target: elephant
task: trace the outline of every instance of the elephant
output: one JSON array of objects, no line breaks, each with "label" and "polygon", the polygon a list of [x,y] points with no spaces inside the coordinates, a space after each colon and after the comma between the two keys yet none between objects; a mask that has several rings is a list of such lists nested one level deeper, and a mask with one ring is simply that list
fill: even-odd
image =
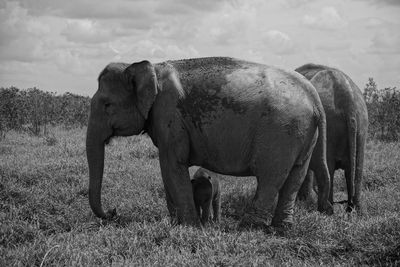
[{"label": "elephant", "polygon": [[[297,193],[306,174],[313,149],[317,148],[317,159],[324,182],[321,186],[318,210],[327,214],[333,214],[333,206],[328,202],[330,179],[326,159],[326,120],[323,106],[313,85],[301,75],[293,71],[287,71],[270,66],[227,57],[208,57],[191,59],[173,60],[154,64],[146,60],[130,64],[124,63],[110,63],[101,72],[98,78],[98,89],[92,98],[86,140],[86,149],[89,168],[89,204],[96,217],[108,219],[114,216],[114,210],[103,211],[101,200],[101,190],[104,166],[104,147],[113,136],[128,136],[147,133],[158,150],[162,180],[166,194],[167,208],[174,223],[201,227],[200,219],[196,211],[188,168],[193,165],[200,166],[217,173],[235,176],[256,176],[258,182],[255,195],[241,219],[241,224],[257,227],[290,227],[293,223],[294,207]],[[270,225],[268,213],[278,194],[278,200]]]},{"label": "elephant", "polygon": [[[315,87],[320,97],[326,114],[327,128],[327,160],[331,181],[329,200],[333,205],[333,181],[335,170],[340,169],[344,169],[346,181],[348,198],[346,211],[350,212],[355,209],[361,212],[362,208],[360,199],[363,171],[364,154],[368,128],[368,114],[366,105],[361,91],[353,81],[344,73],[337,69],[321,65],[311,64],[306,64],[294,70],[307,78]],[[313,154],[310,164],[309,171],[301,188],[298,195],[299,199],[305,199],[311,194],[313,194],[313,187],[312,172],[320,168],[315,163]]]},{"label": "elephant", "polygon": [[213,210],[213,221],[219,224],[220,220],[220,209],[221,203],[220,196],[220,187],[218,179],[214,176],[211,176],[204,168],[199,168],[194,175],[192,181],[191,179],[195,207],[198,215],[201,219],[201,222],[203,225],[210,221],[211,216],[210,212],[211,206]]}]

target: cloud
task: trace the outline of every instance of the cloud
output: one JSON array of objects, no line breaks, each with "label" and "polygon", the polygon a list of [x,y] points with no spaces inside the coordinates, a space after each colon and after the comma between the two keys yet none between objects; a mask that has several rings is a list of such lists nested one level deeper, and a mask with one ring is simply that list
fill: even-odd
[{"label": "cloud", "polygon": [[51,33],[50,26],[40,20],[32,17],[28,15],[26,10],[18,6],[18,4],[13,2],[7,2],[0,10],[0,59],[7,60],[14,60],[24,62],[28,62],[45,59],[48,55],[45,49],[45,41],[43,37]]},{"label": "cloud", "polygon": [[78,2],[74,1],[56,0],[37,0],[33,1],[29,0],[18,0],[19,4],[29,12],[29,14],[36,16],[50,15],[54,16],[70,18],[87,18],[116,19],[129,18],[133,20],[140,20],[148,18],[151,14],[153,1],[131,1],[119,0],[109,1],[87,0],[81,0]]},{"label": "cloud", "polygon": [[16,61],[25,62],[42,61],[48,58],[48,54],[44,48],[44,44],[42,41],[29,37],[31,38],[26,38],[22,41],[17,39],[10,42],[5,46],[1,46],[0,51],[0,59],[5,60],[12,60]]},{"label": "cloud", "polygon": [[283,3],[283,5],[290,8],[298,8],[298,7],[306,5],[316,1],[317,0],[285,0],[281,2]]},{"label": "cloud", "polygon": [[218,14],[208,14],[203,20],[201,25],[200,38],[208,37],[216,44],[220,46],[232,45],[240,43],[246,42],[254,32],[254,30],[258,29],[260,25],[257,25],[255,20],[257,16],[256,8],[245,3],[236,3],[236,5],[228,4],[224,5]]},{"label": "cloud", "polygon": [[339,13],[334,7],[324,7],[319,15],[315,16],[305,15],[302,20],[302,23],[307,26],[314,29],[325,30],[335,30],[343,28],[348,24],[347,22]]},{"label": "cloud", "polygon": [[364,23],[365,27],[369,28],[373,28],[382,26],[388,23],[384,20],[380,18],[371,17],[366,19],[365,19]]},{"label": "cloud", "polygon": [[81,59],[83,58],[79,56],[79,53],[66,49],[61,50],[55,51],[55,59],[54,61],[56,65],[59,69],[60,70],[67,73],[77,75],[85,75],[90,73],[93,72],[93,66],[87,61]]},{"label": "cloud", "polygon": [[93,43],[99,43],[109,41],[112,37],[112,33],[109,29],[102,27],[98,23],[88,19],[84,19],[82,20],[68,20],[66,27],[61,33],[62,35],[66,36],[67,40],[72,42]]},{"label": "cloud", "polygon": [[49,33],[50,31],[50,26],[43,23],[38,20],[36,20],[28,15],[26,10],[18,6],[18,4],[14,2],[6,2],[3,8],[0,8],[0,33],[1,39],[0,44],[6,43],[24,36],[35,37],[40,37]]},{"label": "cloud", "polygon": [[391,30],[387,28],[379,31],[375,34],[371,40],[371,45],[369,50],[371,53],[382,54],[396,54],[400,53],[400,34],[398,33],[398,29],[397,26],[395,30]]},{"label": "cloud", "polygon": [[316,44],[316,49],[329,51],[333,51],[342,50],[350,48],[351,45],[350,42],[343,40],[324,40],[326,41]]},{"label": "cloud", "polygon": [[221,6],[228,1],[224,0],[205,0],[201,1],[193,0],[164,0],[159,2],[160,4],[156,6],[155,11],[159,13],[172,14],[176,15],[177,14],[185,15],[193,12],[214,12],[218,11]]},{"label": "cloud", "polygon": [[389,5],[400,6],[400,1],[398,0],[357,0],[359,1],[363,1],[372,3],[376,5],[382,6]]},{"label": "cloud", "polygon": [[165,0],[161,1],[153,0],[135,0],[131,1],[123,0],[115,0],[111,1],[101,0],[81,0],[78,2],[74,1],[56,0],[14,0],[19,2],[22,7],[27,9],[29,13],[36,16],[43,15],[49,15],[69,18],[84,19],[82,18],[97,19],[129,19],[139,23],[144,20],[149,21],[153,19],[157,19],[159,15],[184,15],[193,13],[217,11],[222,4],[228,0],[205,0],[201,1],[191,0]]},{"label": "cloud", "polygon": [[[397,1],[359,0],[330,2],[331,7],[323,7],[330,1],[300,0],[247,1],[243,0],[207,0],[203,1],[187,0],[82,0],[78,1],[52,0],[0,0],[0,61],[13,69],[0,67],[1,86],[13,84],[17,86],[43,85],[45,90],[65,90],[94,88],[97,74],[110,61],[134,62],[146,59],[157,62],[173,59],[207,56],[230,56],[290,68],[311,61],[348,67],[357,75],[356,80],[363,81],[362,75],[377,77],[380,72],[389,86],[399,84],[390,71],[399,65],[399,22]],[[24,74],[15,74],[20,67]],[[49,74],[40,76],[39,71]],[[376,62],[381,62],[378,68]],[[29,74],[28,69],[34,72]]]},{"label": "cloud", "polygon": [[158,43],[152,40],[145,39],[141,40],[135,40],[131,39],[118,40],[114,42],[110,43],[110,47],[116,54],[113,60],[128,62],[133,62],[140,61],[146,59],[155,62],[163,61],[173,59],[198,57],[199,53],[194,47],[190,45],[186,46],[169,43]]},{"label": "cloud", "polygon": [[154,38],[163,39],[168,39],[177,41],[180,40],[190,40],[196,37],[199,33],[199,25],[192,20],[194,19],[182,20],[181,21],[174,19],[170,19],[172,20],[167,20],[155,23],[153,25],[150,31],[149,35]]},{"label": "cloud", "polygon": [[267,47],[277,54],[288,54],[293,52],[294,50],[294,45],[291,39],[287,34],[277,30],[271,30],[267,32],[266,31],[265,35],[264,39],[263,39]]}]

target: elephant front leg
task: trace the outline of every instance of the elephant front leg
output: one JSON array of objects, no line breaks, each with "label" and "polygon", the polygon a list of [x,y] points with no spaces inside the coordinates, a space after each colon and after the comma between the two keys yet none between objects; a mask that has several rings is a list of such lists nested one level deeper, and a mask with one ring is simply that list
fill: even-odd
[{"label": "elephant front leg", "polygon": [[165,190],[168,209],[173,220],[180,224],[196,226],[200,226],[200,220],[195,207],[192,190],[192,187],[187,166],[174,162],[168,157],[164,158],[160,155],[161,172]]},{"label": "elephant front leg", "polygon": [[211,201],[212,200],[208,200],[202,204],[202,212],[201,221],[203,225],[207,224],[209,222],[210,218]]}]

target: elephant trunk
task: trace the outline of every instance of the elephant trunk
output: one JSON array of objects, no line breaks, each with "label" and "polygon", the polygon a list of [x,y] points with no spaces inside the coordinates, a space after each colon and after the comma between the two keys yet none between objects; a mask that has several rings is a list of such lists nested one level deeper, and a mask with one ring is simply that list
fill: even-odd
[{"label": "elephant trunk", "polygon": [[[105,141],[111,136],[111,131],[106,131],[97,125],[90,118],[87,132],[86,145],[87,158],[89,167],[89,200],[90,206],[95,215],[100,218],[106,218],[110,217],[110,214],[107,214],[103,211],[101,201],[101,191],[103,175],[104,165],[104,151]],[[105,133],[109,132],[110,134]]]}]

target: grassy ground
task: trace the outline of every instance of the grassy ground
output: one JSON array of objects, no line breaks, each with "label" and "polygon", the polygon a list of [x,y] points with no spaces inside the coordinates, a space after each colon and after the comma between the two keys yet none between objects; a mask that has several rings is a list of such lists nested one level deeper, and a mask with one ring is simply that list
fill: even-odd
[{"label": "grassy ground", "polygon": [[[239,265],[285,265],[289,266],[310,265],[395,265],[400,263],[400,143],[389,144],[372,142],[368,143],[366,158],[364,192],[365,214],[347,216],[342,206],[335,206],[335,215],[328,217],[315,212],[315,207],[308,203],[298,203],[296,210],[296,225],[285,237],[265,234],[261,231],[237,229],[239,217],[244,207],[251,199],[255,186],[255,178],[238,178],[221,176],[222,194],[222,223],[218,226],[210,226],[203,230],[170,225],[159,168],[157,151],[146,136],[115,139],[106,149],[106,166],[103,187],[103,205],[105,209],[116,207],[120,218],[116,221],[105,223],[94,217],[89,207],[87,197],[88,173],[85,152],[85,129],[65,130],[55,128],[53,138],[34,137],[10,131],[0,143],[0,266],[25,265],[150,265],[218,265],[222,266]],[[342,173],[335,178],[336,200],[345,198]]]}]

